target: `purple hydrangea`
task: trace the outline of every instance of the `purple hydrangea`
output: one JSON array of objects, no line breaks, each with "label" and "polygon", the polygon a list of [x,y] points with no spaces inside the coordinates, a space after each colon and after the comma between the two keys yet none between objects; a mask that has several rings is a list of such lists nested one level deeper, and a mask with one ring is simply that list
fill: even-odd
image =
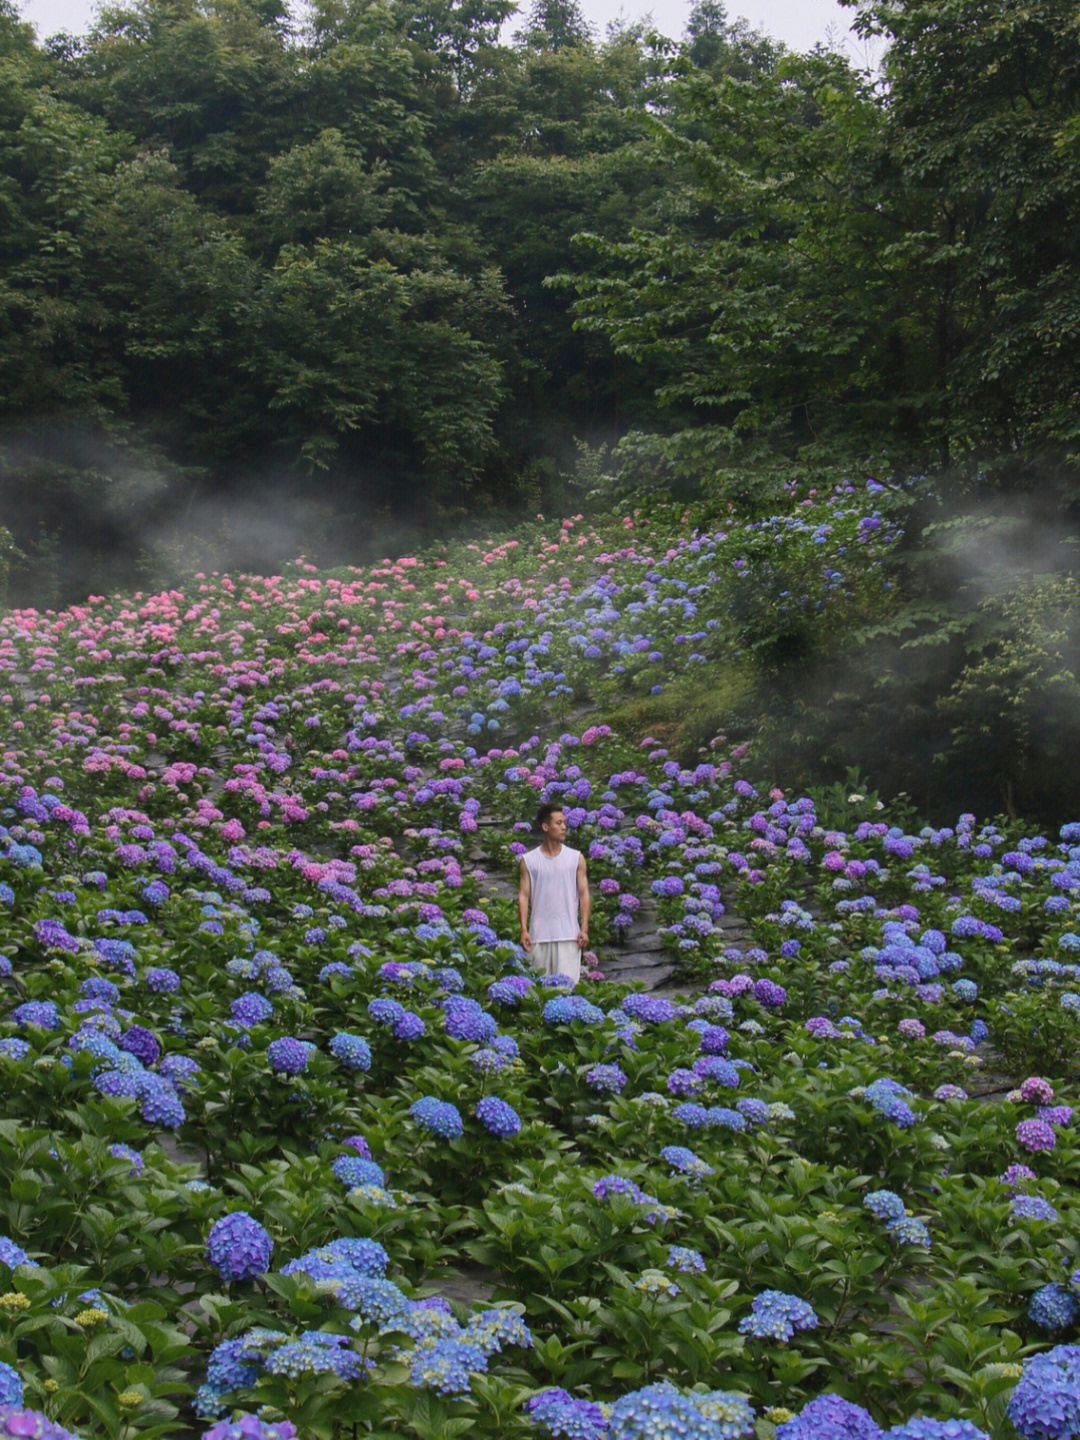
[{"label": "purple hydrangea", "polygon": [[293,1037],[283,1036],[274,1040],[268,1045],[266,1053],[268,1062],[275,1073],[290,1076],[301,1074],[307,1067],[314,1049],[310,1043],[301,1041]]},{"label": "purple hydrangea", "polygon": [[208,1259],[226,1281],[255,1278],[268,1270],[274,1242],[268,1232],[245,1211],[234,1211],[215,1223],[208,1237],[206,1254]]},{"label": "purple hydrangea", "polygon": [[203,1433],[202,1440],[293,1440],[297,1435],[296,1427],[287,1421],[269,1423],[251,1415],[245,1415],[234,1421],[222,1421]]},{"label": "purple hydrangea", "polygon": [[864,1408],[834,1394],[825,1394],[810,1401],[797,1417],[778,1426],[775,1440],[880,1440],[881,1429]]},{"label": "purple hydrangea", "polygon": [[156,1063],[161,1053],[161,1046],[151,1031],[139,1025],[131,1025],[118,1042],[119,1048],[135,1056],[144,1065],[149,1067]]},{"label": "purple hydrangea", "polygon": [[585,1081],[593,1089],[604,1092],[620,1093],[627,1083],[627,1076],[620,1066],[616,1064],[599,1064],[592,1067],[585,1075]]},{"label": "purple hydrangea", "polygon": [[80,1440],[79,1436],[51,1420],[39,1411],[18,1409],[5,1406],[0,1408],[0,1437],[18,1437],[18,1440]]},{"label": "purple hydrangea", "polygon": [[1052,1128],[1047,1122],[1039,1119],[1028,1119],[1019,1122],[1016,1128],[1016,1140],[1023,1148],[1032,1153],[1055,1149],[1056,1137]]},{"label": "purple hydrangea", "polygon": [[146,984],[150,990],[156,993],[174,993],[179,990],[181,982],[180,977],[175,970],[163,967],[154,967],[147,970],[145,977]]},{"label": "purple hydrangea", "polygon": [[495,1096],[485,1096],[478,1102],[475,1114],[486,1130],[499,1138],[510,1138],[521,1130],[521,1121],[516,1111],[509,1104]]}]

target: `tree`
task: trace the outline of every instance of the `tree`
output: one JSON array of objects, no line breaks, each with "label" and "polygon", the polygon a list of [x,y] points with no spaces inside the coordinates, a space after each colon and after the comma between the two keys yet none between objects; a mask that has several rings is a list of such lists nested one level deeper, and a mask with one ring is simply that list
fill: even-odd
[{"label": "tree", "polygon": [[578,0],[533,0],[528,22],[521,41],[526,47],[556,51],[579,47],[591,47],[593,41],[590,27],[585,19]]},{"label": "tree", "polygon": [[855,29],[890,41],[884,60],[889,157],[919,215],[904,239],[904,260],[917,281],[934,334],[926,423],[935,435],[942,460],[968,452],[990,454],[1046,444],[1073,445],[1080,431],[1080,262],[1072,237],[1080,217],[1080,176],[1071,147],[1057,143],[1080,105],[1080,61],[1074,0],[874,0],[861,6]]},{"label": "tree", "polygon": [[575,292],[576,326],[608,337],[617,354],[648,368],[676,429],[713,425],[725,444],[757,432],[796,445],[854,435],[902,438],[918,393],[923,335],[909,324],[905,273],[892,248],[905,231],[904,197],[895,193],[883,154],[884,116],[870,88],[839,54],[784,56],[773,73],[712,78],[681,55],[672,62],[671,118],[648,117],[657,155],[668,162],[664,224],[633,228],[620,240],[585,230],[574,239],[587,258],[600,256],[606,269],[566,268],[548,283]]}]

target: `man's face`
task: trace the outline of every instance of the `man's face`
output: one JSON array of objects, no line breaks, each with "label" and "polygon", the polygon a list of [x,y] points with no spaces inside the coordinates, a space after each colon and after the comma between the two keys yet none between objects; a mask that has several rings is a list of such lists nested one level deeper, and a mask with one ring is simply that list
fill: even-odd
[{"label": "man's face", "polygon": [[564,842],[567,831],[567,826],[565,815],[560,811],[554,811],[541,828],[549,838],[556,841]]}]

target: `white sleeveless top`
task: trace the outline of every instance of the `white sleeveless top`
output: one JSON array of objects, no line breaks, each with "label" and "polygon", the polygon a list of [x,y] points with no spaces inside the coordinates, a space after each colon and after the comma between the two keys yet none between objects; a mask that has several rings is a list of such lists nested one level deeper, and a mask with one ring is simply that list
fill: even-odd
[{"label": "white sleeveless top", "polygon": [[539,846],[525,853],[522,858],[530,878],[531,890],[530,938],[535,943],[575,940],[579,929],[579,910],[576,875],[581,852],[564,845],[556,857],[548,856]]}]

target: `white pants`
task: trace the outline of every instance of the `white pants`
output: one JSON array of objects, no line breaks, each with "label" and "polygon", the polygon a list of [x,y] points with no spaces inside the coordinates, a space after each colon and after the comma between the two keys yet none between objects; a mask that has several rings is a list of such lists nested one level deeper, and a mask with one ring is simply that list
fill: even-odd
[{"label": "white pants", "polygon": [[535,942],[531,947],[530,958],[532,965],[546,975],[561,974],[570,976],[576,985],[580,979],[582,951],[575,939],[563,941]]}]

